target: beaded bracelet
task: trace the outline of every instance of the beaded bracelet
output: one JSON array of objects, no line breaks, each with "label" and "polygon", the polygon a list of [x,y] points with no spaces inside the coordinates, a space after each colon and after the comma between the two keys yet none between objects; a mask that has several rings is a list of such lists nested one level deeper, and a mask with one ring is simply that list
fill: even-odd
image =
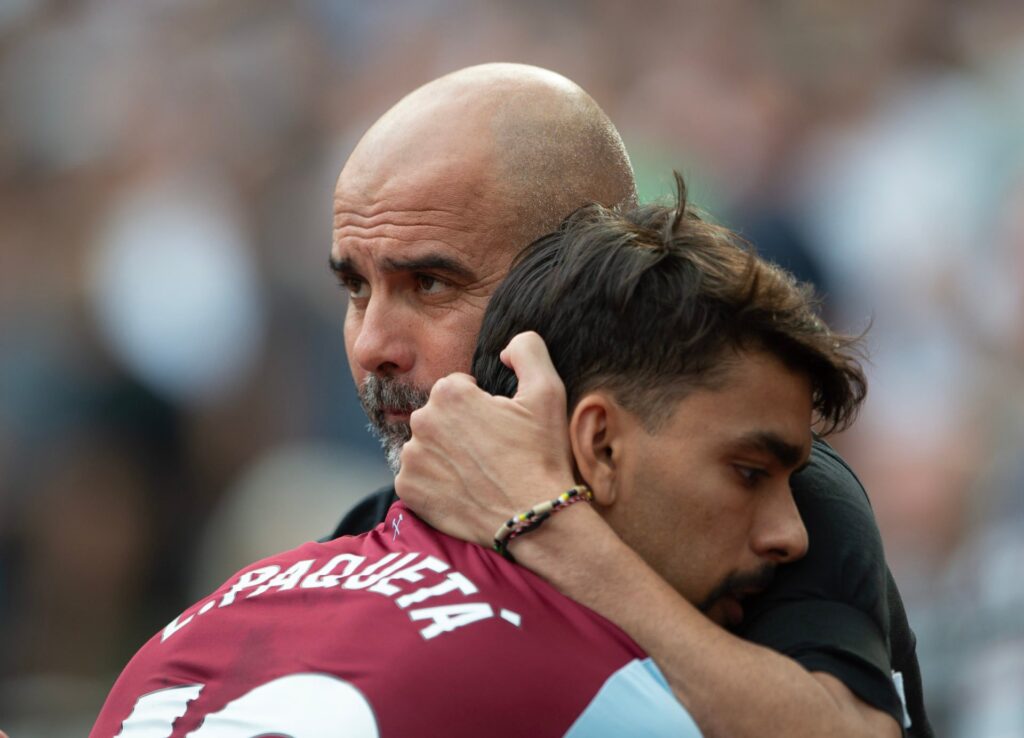
[{"label": "beaded bracelet", "polygon": [[589,502],[593,500],[593,493],[587,485],[581,484],[573,487],[559,495],[555,500],[543,502],[524,512],[514,516],[504,523],[497,531],[494,536],[493,549],[508,560],[515,561],[507,547],[511,540],[538,527],[549,517],[556,512],[570,505],[580,501]]}]

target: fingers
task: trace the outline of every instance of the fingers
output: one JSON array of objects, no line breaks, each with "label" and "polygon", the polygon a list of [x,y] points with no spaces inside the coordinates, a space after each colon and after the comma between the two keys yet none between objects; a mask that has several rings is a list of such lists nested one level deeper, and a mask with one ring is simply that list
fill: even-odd
[{"label": "fingers", "polygon": [[417,414],[424,416],[423,411],[435,407],[439,403],[451,403],[456,402],[467,394],[478,392],[475,378],[470,375],[461,373],[453,373],[436,381],[431,388],[428,401],[424,406],[415,410],[410,417],[410,424]]},{"label": "fingers", "polygon": [[476,387],[477,383],[475,378],[468,374],[460,373],[456,372],[443,377],[435,382],[430,391],[430,397],[445,395],[455,392],[463,391],[468,387]]},{"label": "fingers", "polygon": [[503,363],[514,371],[518,380],[518,388],[515,399],[523,403],[555,404],[563,415],[565,410],[565,392],[564,385],[552,362],[546,345],[541,337],[535,332],[530,331],[515,335],[499,356]]},{"label": "fingers", "polygon": [[467,374],[459,373],[453,373],[440,379],[432,386],[427,403],[410,414],[409,423],[414,441],[418,433],[422,433],[431,422],[430,418],[458,412],[473,394],[484,394],[477,387],[475,378]]}]

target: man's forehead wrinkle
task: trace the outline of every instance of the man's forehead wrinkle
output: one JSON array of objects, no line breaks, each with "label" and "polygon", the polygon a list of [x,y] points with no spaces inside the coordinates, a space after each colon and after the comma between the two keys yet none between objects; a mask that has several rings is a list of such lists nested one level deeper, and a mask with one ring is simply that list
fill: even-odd
[{"label": "man's forehead wrinkle", "polygon": [[504,277],[507,267],[502,258],[491,258],[488,251],[477,247],[478,241],[462,237],[458,239],[445,238],[451,231],[423,226],[384,229],[381,225],[372,230],[345,226],[335,230],[332,251],[336,261],[346,261],[358,270],[368,268],[371,263],[382,272],[396,271],[395,266],[433,259],[449,261],[458,268],[446,270],[454,275],[460,273],[465,289],[489,288]]},{"label": "man's forehead wrinkle", "polygon": [[388,210],[371,215],[358,214],[349,210],[335,211],[334,226],[337,230],[350,229],[369,233],[378,229],[397,228],[431,228],[462,233],[472,233],[477,230],[470,227],[465,219],[454,211],[435,209],[395,211]]},{"label": "man's forehead wrinkle", "polygon": [[371,223],[391,219],[398,223],[435,223],[455,228],[468,230],[467,225],[487,221],[487,214],[500,205],[494,183],[483,173],[452,165],[442,171],[436,168],[425,171],[414,164],[403,170],[398,170],[379,186],[368,192],[353,192],[347,188],[339,187],[334,197],[334,214],[347,216],[354,222]]},{"label": "man's forehead wrinkle", "polygon": [[349,238],[357,238],[361,240],[376,240],[409,244],[420,244],[426,247],[435,247],[439,246],[448,248],[452,248],[445,240],[438,238],[429,238],[421,235],[417,236],[404,236],[395,234],[378,232],[358,233],[345,233],[345,229],[340,229],[336,239],[340,243]]},{"label": "man's forehead wrinkle", "polygon": [[421,208],[411,207],[396,209],[384,202],[362,207],[338,200],[335,204],[334,209],[334,215],[344,215],[354,218],[371,221],[385,215],[391,214],[410,213],[413,217],[431,214],[443,216],[460,216],[461,210],[454,208],[425,207]]},{"label": "man's forehead wrinkle", "polygon": [[468,258],[472,259],[476,256],[463,245],[467,240],[466,231],[439,225],[415,224],[400,225],[391,223],[383,223],[372,226],[365,226],[344,222],[335,222],[332,240],[334,245],[340,249],[348,245],[360,244],[372,250],[400,247],[404,249],[419,247],[453,253],[463,254]]}]

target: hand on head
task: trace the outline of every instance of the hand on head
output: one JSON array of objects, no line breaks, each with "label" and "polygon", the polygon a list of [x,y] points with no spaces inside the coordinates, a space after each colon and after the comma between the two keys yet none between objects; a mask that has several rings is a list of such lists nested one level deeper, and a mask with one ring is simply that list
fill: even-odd
[{"label": "hand on head", "polygon": [[489,546],[497,527],[515,513],[556,496],[574,483],[568,439],[565,390],[541,337],[532,332],[516,335],[501,354],[501,360],[517,374],[518,388],[515,398],[493,396],[479,389],[471,375],[453,374],[436,382],[426,405],[411,415],[412,439],[404,445],[396,487],[399,497],[431,525],[449,534]]}]

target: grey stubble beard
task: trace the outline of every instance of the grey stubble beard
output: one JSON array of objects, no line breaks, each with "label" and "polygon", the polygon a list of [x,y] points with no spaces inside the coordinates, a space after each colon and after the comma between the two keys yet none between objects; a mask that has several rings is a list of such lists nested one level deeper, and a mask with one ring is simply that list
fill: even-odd
[{"label": "grey stubble beard", "polygon": [[386,423],[385,416],[387,410],[409,413],[425,405],[429,396],[429,390],[402,383],[390,377],[381,377],[371,374],[364,379],[359,388],[360,401],[369,421],[368,428],[379,440],[384,451],[386,461],[393,474],[397,475],[400,468],[400,456],[403,446],[411,437],[411,430],[408,422],[396,423]]}]

